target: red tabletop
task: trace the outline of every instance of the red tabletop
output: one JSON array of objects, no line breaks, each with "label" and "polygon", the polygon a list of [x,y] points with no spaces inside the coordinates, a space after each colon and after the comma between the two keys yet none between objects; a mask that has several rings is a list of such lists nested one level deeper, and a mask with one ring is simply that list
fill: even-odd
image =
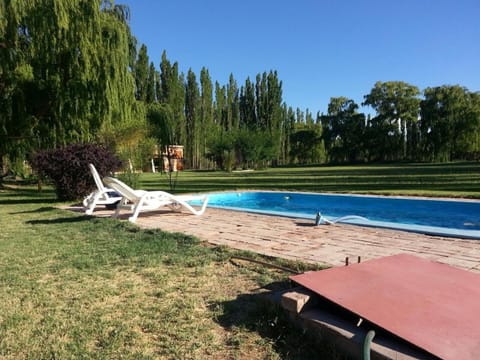
[{"label": "red tabletop", "polygon": [[480,275],[475,273],[405,254],[400,254],[346,266],[333,268],[315,272],[310,272],[289,277],[295,282],[367,320],[440,358],[461,360],[480,359]]}]

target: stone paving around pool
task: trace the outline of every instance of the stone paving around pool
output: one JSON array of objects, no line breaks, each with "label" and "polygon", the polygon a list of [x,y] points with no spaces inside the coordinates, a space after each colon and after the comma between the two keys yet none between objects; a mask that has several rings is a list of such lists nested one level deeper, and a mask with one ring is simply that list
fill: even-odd
[{"label": "stone paving around pool", "polygon": [[[233,211],[212,208],[208,208],[202,216],[196,216],[186,212],[173,212],[169,210],[141,213],[137,220],[137,225],[143,228],[156,228],[170,232],[179,232],[195,236],[202,240],[215,245],[224,245],[235,249],[246,250],[270,256],[332,266],[344,265],[346,256],[352,262],[357,262],[357,257],[361,256],[361,261],[402,253],[413,254],[431,260],[437,261],[461,268],[480,273],[480,241],[440,237],[393,230],[372,228],[343,224],[313,226],[313,221]],[[102,210],[93,212],[95,216],[111,216],[111,211]],[[127,221],[128,215],[125,211],[118,221]]]}]

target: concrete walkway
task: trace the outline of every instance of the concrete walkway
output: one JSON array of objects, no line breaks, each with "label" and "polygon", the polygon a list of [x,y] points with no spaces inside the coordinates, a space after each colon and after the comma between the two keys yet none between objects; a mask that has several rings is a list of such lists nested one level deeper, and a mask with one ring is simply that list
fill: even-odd
[{"label": "concrete walkway", "polygon": [[[143,228],[157,228],[170,232],[178,232],[196,236],[200,239],[216,245],[224,245],[235,249],[246,250],[270,256],[332,266],[344,265],[346,256],[354,263],[360,255],[362,261],[402,253],[412,254],[458,267],[480,273],[480,241],[449,238],[398,231],[342,224],[314,226],[313,221],[224,210],[212,208],[208,208],[202,216],[195,216],[186,212],[177,213],[169,211],[148,212],[141,213],[137,220],[137,225]],[[111,211],[100,210],[95,212],[95,216],[111,216]],[[129,215],[125,213],[120,219],[125,222]]]}]

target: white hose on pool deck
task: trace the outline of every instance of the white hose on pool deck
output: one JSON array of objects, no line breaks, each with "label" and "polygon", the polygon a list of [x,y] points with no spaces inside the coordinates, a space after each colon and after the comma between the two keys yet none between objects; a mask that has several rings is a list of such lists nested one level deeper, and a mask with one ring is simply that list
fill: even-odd
[{"label": "white hose on pool deck", "polygon": [[338,222],[342,222],[348,220],[356,220],[369,221],[367,218],[355,215],[349,215],[337,218],[330,220],[322,216],[322,215],[319,211],[316,216],[315,224],[318,225],[323,224],[328,225],[332,225]]}]

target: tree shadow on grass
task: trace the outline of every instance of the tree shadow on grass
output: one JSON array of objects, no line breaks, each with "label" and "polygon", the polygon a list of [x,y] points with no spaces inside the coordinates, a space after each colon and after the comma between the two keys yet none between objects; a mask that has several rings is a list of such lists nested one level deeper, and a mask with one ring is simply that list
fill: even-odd
[{"label": "tree shadow on grass", "polygon": [[41,213],[48,212],[52,211],[56,209],[55,207],[40,207],[40,208],[32,210],[27,210],[23,211],[13,212],[10,213],[11,215],[24,214]]},{"label": "tree shadow on grass", "polygon": [[[299,328],[289,319],[287,311],[282,308],[266,296],[263,292],[258,294],[242,294],[233,300],[218,302],[211,305],[212,309],[223,309],[222,314],[216,318],[217,322],[228,331],[231,335],[227,341],[230,346],[240,346],[242,338],[236,335],[235,328],[242,328],[257,333],[269,343],[273,345],[274,350],[279,354],[281,358],[290,360],[297,359],[344,359],[333,346],[318,340],[310,333],[306,332]],[[279,284],[273,286],[276,290]]]},{"label": "tree shadow on grass", "polygon": [[81,215],[83,216],[71,217],[59,218],[53,219],[35,220],[31,220],[24,222],[27,224],[33,225],[46,224],[58,224],[73,223],[77,223],[87,221],[89,221],[93,218],[90,216]]},{"label": "tree shadow on grass", "polygon": [[37,204],[54,203],[57,201],[56,200],[52,198],[25,198],[23,199],[4,199],[0,200],[0,205],[11,205],[30,204]]}]

